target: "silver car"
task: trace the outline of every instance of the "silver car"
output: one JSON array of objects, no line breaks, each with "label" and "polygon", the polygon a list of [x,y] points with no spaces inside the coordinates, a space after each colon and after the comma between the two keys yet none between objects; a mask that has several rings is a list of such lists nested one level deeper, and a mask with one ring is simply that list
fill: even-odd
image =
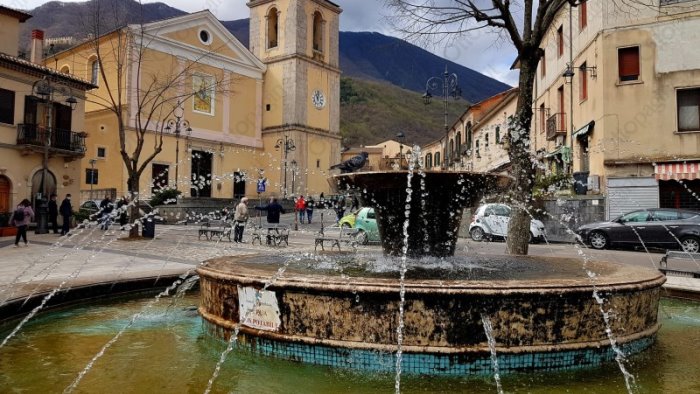
[{"label": "silver car", "polygon": [[[508,205],[495,203],[490,203],[479,206],[472,218],[469,230],[470,237],[475,241],[491,240],[498,239],[505,239],[507,235],[511,212],[511,208]],[[545,240],[545,230],[544,225],[540,220],[532,219],[530,225],[530,242],[535,243]]]}]

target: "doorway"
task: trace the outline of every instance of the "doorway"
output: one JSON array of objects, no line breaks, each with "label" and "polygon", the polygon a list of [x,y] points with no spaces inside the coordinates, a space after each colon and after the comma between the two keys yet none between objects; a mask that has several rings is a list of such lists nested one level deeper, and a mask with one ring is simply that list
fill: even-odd
[{"label": "doorway", "polygon": [[213,153],[209,152],[194,150],[192,151],[191,168],[191,197],[211,197],[211,186]]},{"label": "doorway", "polygon": [[245,196],[246,182],[246,178],[244,173],[238,172],[234,172],[233,194],[234,200]]},{"label": "doorway", "polygon": [[10,206],[11,186],[11,181],[5,175],[0,175],[0,212],[11,212],[12,210]]}]

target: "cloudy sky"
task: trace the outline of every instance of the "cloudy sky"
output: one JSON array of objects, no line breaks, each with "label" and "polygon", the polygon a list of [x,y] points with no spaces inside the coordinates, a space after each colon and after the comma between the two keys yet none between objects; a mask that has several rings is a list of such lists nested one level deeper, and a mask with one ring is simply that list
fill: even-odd
[{"label": "cloudy sky", "polygon": [[[511,85],[515,85],[517,81],[517,73],[508,69],[515,58],[515,52],[511,44],[492,33],[484,31],[477,31],[448,43],[429,44],[423,43],[415,43],[440,56],[475,70]],[[344,10],[341,16],[341,31],[373,31],[402,38],[400,34],[392,29],[387,20],[390,12],[384,5],[384,0],[332,0]],[[208,9],[221,20],[230,20],[246,18],[250,15],[245,0],[160,0],[168,5],[189,12],[193,12]],[[48,1],[46,0],[2,0],[2,4],[21,9],[32,9]]]}]

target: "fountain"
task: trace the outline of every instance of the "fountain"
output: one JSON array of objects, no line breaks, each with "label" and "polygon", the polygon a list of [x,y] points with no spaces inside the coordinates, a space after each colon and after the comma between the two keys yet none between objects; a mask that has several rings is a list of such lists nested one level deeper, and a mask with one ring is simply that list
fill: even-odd
[{"label": "fountain", "polygon": [[[604,262],[575,259],[510,256],[453,257],[463,207],[473,205],[486,189],[501,190],[509,184],[505,177],[456,171],[434,172],[391,171],[344,174],[332,177],[339,190],[356,190],[366,206],[375,206],[384,255],[333,255],[328,265],[329,256],[304,256],[293,259],[270,255],[214,258],[199,268],[201,292],[200,315],[207,321],[209,330],[231,342],[235,340],[261,354],[322,365],[388,372],[399,369],[410,374],[442,375],[493,374],[492,360],[497,359],[500,373],[540,370],[554,371],[593,366],[644,350],[653,343],[658,329],[657,313],[664,276],[657,272]],[[400,366],[386,361],[386,354],[396,351],[401,348]]]}]

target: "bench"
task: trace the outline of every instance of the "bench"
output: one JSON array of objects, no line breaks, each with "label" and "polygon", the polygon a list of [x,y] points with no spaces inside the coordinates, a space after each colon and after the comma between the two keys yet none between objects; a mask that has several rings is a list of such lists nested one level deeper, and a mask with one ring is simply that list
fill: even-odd
[{"label": "bench", "polygon": [[700,253],[692,253],[680,251],[667,251],[665,255],[661,259],[659,263],[659,270],[668,276],[676,276],[692,278],[700,278],[700,271],[696,271],[679,269],[668,269],[668,262],[670,258],[687,262],[691,265],[697,267],[700,263]]},{"label": "bench", "polygon": [[331,251],[333,247],[337,247],[338,251],[341,251],[341,244],[352,247],[353,251],[357,249],[357,241],[356,237],[359,233],[358,229],[343,227],[329,227],[321,230],[315,239],[315,245],[314,250],[316,251],[319,245],[323,251],[325,250],[324,245],[328,241],[331,245]]},{"label": "bench", "polygon": [[289,234],[290,228],[286,225],[273,225],[275,224],[259,227],[254,226],[251,234],[252,238],[251,244],[254,245],[257,240],[260,245],[262,245],[262,238],[265,237],[267,246],[281,246],[284,241],[286,246],[289,246]]},{"label": "bench", "polygon": [[219,241],[226,237],[231,243],[232,224],[221,220],[212,220],[208,221],[202,222],[198,231],[198,238],[199,240],[203,235],[208,241],[217,236]]}]

